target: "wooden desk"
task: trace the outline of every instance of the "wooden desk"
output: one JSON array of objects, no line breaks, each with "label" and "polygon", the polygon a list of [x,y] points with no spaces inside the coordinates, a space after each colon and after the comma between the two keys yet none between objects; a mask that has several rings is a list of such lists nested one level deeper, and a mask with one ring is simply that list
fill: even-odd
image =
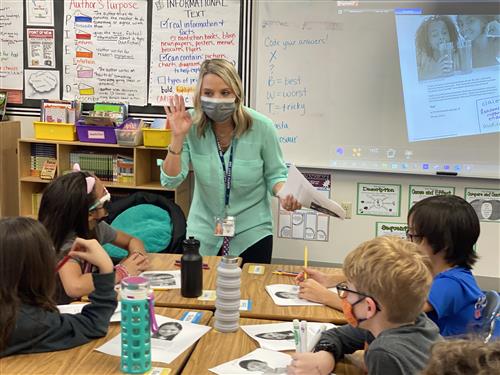
[{"label": "wooden desk", "polygon": [[[97,374],[101,375],[114,374],[122,374],[120,370],[120,357],[111,356],[94,350],[120,333],[120,323],[111,323],[108,333],[104,338],[94,340],[84,345],[71,349],[54,352],[16,355],[0,359],[0,374],[4,375],[19,374]],[[177,374],[181,371],[193,350],[196,344],[194,344],[172,362],[169,364],[158,362],[153,362],[153,367],[166,367],[172,370],[171,374]],[[177,319],[181,317],[184,312],[193,310],[157,308],[155,313]],[[212,317],[212,312],[204,310],[200,324],[207,325]]]},{"label": "wooden desk", "polygon": [[[215,301],[201,301],[196,298],[183,298],[179,289],[170,289],[172,290],[160,291],[155,291],[155,306],[195,309],[204,309],[215,310]],[[150,270],[179,270],[180,268],[175,266],[175,260],[180,259],[181,255],[179,254],[150,254],[148,255],[151,265]],[[203,256],[203,262],[208,264],[211,269],[203,270],[203,290],[216,290],[216,270],[221,258],[220,256]],[[242,258],[239,258],[238,265],[241,265]]]},{"label": "wooden desk", "polygon": [[[345,324],[346,322],[343,313],[332,308],[324,306],[280,306],[276,305],[264,287],[270,284],[292,284],[294,281],[293,277],[277,275],[273,275],[272,271],[281,270],[299,272],[302,270],[302,266],[269,264],[265,264],[265,271],[263,275],[252,274],[248,273],[248,268],[252,264],[248,263],[243,266],[242,275],[242,287],[241,291],[242,299],[251,299],[253,308],[249,311],[240,311],[241,317],[268,319],[286,320],[297,319],[310,321],[327,322],[338,324]],[[332,273],[332,269],[324,268],[314,268],[327,273]]]},{"label": "wooden desk", "polygon": [[[194,374],[198,375],[207,374],[214,374],[208,370],[218,365],[238,358],[251,352],[259,347],[256,341],[251,338],[241,329],[234,333],[221,333],[213,329],[204,335],[200,340],[183,371],[183,374]],[[348,362],[341,361],[334,370],[337,375],[362,375],[365,373]],[[243,318],[239,320],[241,325],[263,324],[270,323],[277,323],[280,321]],[[213,317],[209,325],[213,326],[214,321]]]}]

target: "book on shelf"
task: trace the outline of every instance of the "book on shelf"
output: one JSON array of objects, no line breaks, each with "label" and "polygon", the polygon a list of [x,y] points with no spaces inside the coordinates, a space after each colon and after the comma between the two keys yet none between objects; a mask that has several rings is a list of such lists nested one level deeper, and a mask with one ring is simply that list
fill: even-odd
[{"label": "book on shelf", "polygon": [[50,180],[54,179],[56,173],[57,167],[57,160],[53,158],[48,158],[43,164],[42,169],[40,173],[40,178]]},{"label": "book on shelf", "polygon": [[47,160],[52,159],[56,160],[56,145],[52,144],[38,143],[31,143],[30,168],[30,175],[34,177],[40,177],[41,172],[44,164]]},{"label": "book on shelf", "polygon": [[[76,152],[70,152],[70,165],[77,163],[79,164],[82,170],[91,171],[100,179],[107,182],[118,182],[130,184],[133,184],[134,162],[134,158],[127,155],[116,154],[100,153],[89,151],[80,151]],[[120,177],[125,176],[125,178]]]},{"label": "book on shelf", "polygon": [[80,104],[78,101],[60,100],[48,100],[46,99],[41,101],[41,113],[40,120],[44,122],[66,123],[70,123],[74,124],[80,115]]}]

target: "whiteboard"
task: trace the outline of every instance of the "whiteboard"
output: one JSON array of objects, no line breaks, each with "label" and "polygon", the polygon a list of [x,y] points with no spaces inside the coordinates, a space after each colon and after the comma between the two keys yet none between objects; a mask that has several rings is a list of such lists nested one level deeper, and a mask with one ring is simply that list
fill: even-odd
[{"label": "whiteboard", "polygon": [[[404,60],[405,49],[415,50],[414,30],[405,39],[397,33],[397,19],[408,12],[404,2],[353,1],[258,1],[254,8],[251,105],[274,121],[286,161],[305,167],[425,174],[437,174],[492,178],[500,178],[500,120],[498,116],[493,120],[494,131],[484,134],[440,134],[425,140],[410,140],[409,129],[433,129],[435,120],[429,108],[434,104],[415,102],[410,95],[418,90],[424,94],[435,87],[443,87],[450,82],[460,84],[480,74],[487,75],[492,83],[493,93],[487,94],[500,104],[498,93],[500,74],[498,65],[475,70],[466,76],[457,70],[453,76],[426,81],[411,83],[409,71],[416,65],[415,58]],[[469,12],[474,2],[463,2],[444,5],[429,1],[411,4],[418,20],[412,19],[415,28],[432,14],[451,14],[456,21],[456,14]],[[409,115],[422,111],[429,111],[428,123]],[[495,3],[484,4],[484,11],[494,14],[498,12]],[[455,121],[442,119],[440,125],[455,126]],[[466,98],[469,108],[478,98]],[[459,113],[459,121],[469,122]]]}]

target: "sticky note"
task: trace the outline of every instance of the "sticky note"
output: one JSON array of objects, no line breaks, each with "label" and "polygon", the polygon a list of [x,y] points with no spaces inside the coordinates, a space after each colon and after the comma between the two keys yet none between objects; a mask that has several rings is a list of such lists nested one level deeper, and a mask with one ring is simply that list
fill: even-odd
[{"label": "sticky note", "polygon": [[253,274],[264,274],[265,270],[265,266],[259,265],[250,265],[248,269],[248,273]]}]

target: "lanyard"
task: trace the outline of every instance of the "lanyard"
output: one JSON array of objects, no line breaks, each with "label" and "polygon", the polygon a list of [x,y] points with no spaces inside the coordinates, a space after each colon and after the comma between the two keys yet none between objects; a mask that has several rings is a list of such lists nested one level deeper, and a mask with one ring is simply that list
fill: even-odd
[{"label": "lanyard", "polygon": [[224,159],[224,154],[221,147],[217,137],[215,137],[216,142],[219,156],[222,166],[224,173],[225,197],[225,208],[227,209],[229,202],[230,193],[231,187],[232,173],[233,155],[235,139],[232,140],[231,145],[230,155],[228,165],[226,171],[226,167]]}]

